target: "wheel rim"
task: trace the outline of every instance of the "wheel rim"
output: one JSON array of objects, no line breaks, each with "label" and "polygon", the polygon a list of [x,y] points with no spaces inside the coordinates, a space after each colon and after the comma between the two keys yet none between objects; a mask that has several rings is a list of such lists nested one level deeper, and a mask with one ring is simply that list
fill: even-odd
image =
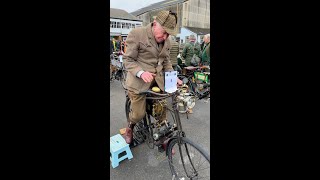
[{"label": "wheel rim", "polygon": [[[210,160],[207,159],[206,155],[201,153],[197,148],[188,142],[184,141],[181,145],[181,152],[179,149],[179,145],[176,140],[173,145],[170,142],[169,153],[169,157],[168,155],[170,167],[172,173],[175,177],[175,179],[206,179],[210,179]],[[172,149],[174,152],[174,154],[172,154]],[[181,157],[182,154],[182,159]]]}]

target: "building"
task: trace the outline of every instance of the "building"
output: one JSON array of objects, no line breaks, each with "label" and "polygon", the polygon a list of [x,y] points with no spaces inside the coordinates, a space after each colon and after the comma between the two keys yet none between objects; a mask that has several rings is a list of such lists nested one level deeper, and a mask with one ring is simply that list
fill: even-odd
[{"label": "building", "polygon": [[140,20],[134,16],[125,11],[120,9],[110,8],[110,39],[114,38],[117,39],[121,39],[125,40],[128,34],[132,29],[137,27],[142,26],[142,20]]},{"label": "building", "polygon": [[164,10],[170,10],[177,13],[178,21],[176,30],[177,34],[177,39],[184,42],[188,41],[188,37],[193,34],[197,37],[197,41],[200,43],[204,34],[210,33],[210,0],[164,0],[166,1],[159,2],[140,9],[131,13],[133,15],[137,17],[138,19],[143,21],[143,27],[153,21],[159,11]]}]

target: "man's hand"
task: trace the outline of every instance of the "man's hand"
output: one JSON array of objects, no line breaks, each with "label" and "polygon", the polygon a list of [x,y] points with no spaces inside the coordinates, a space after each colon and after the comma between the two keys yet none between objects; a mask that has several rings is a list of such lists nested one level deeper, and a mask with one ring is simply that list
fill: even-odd
[{"label": "man's hand", "polygon": [[180,87],[181,86],[183,82],[178,78],[177,79],[177,83]]},{"label": "man's hand", "polygon": [[157,74],[152,73],[145,71],[147,72],[143,72],[140,77],[141,77],[141,80],[142,78],[144,82],[149,83],[147,82],[152,82],[152,81],[156,75]]}]

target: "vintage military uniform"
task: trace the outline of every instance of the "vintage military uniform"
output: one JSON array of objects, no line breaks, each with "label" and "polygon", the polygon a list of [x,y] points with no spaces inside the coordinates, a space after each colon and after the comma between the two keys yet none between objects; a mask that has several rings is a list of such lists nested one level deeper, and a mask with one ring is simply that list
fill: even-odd
[{"label": "vintage military uniform", "polygon": [[199,58],[200,52],[200,46],[195,45],[195,42],[190,42],[186,44],[185,45],[182,53],[182,57],[183,57],[185,61],[185,65],[187,66],[191,66],[191,60],[194,54],[196,54]]}]

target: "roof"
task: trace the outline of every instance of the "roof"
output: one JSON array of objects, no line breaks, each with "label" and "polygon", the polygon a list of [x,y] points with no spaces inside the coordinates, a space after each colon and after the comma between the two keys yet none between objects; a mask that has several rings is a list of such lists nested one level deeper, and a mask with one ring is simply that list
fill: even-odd
[{"label": "roof", "polygon": [[110,8],[110,18],[120,19],[131,20],[138,21],[142,21],[140,20],[131,14],[127,12],[124,10],[120,9]]},{"label": "roof", "polygon": [[156,3],[150,5],[143,8],[137,10],[133,12],[131,12],[132,15],[137,16],[145,13],[149,11],[158,9],[167,7],[171,5],[177,4],[178,3],[182,3],[186,1],[189,1],[187,0],[166,0]]},{"label": "roof", "polygon": [[205,35],[210,33],[210,29],[199,28],[191,27],[183,27],[193,32],[198,35]]}]

